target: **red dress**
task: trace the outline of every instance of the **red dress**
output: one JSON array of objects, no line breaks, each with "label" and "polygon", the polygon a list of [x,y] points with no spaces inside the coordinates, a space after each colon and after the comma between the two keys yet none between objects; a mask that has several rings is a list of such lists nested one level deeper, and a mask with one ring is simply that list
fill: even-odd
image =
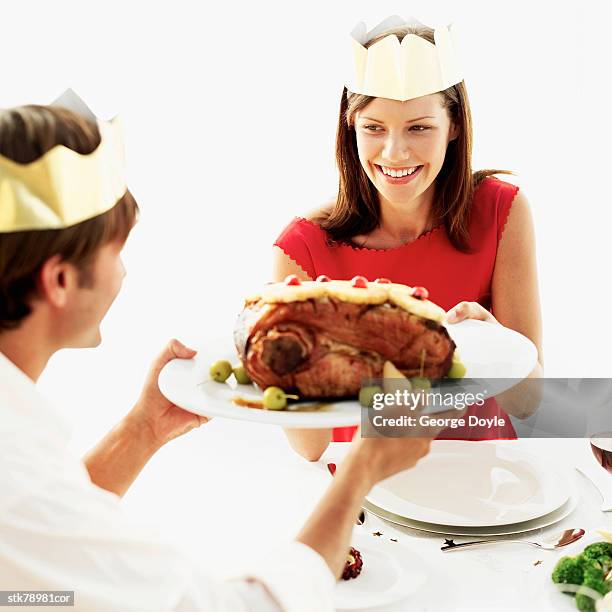
[{"label": "red dress", "polygon": [[[371,280],[384,276],[394,282],[428,288],[430,299],[447,311],[461,301],[474,301],[491,310],[491,285],[498,245],[513,201],[518,190],[516,186],[492,177],[487,177],[475,188],[470,221],[470,254],[459,251],[450,243],[444,225],[437,226],[414,241],[392,249],[384,250],[354,247],[348,244],[333,242],[320,226],[304,218],[295,218],[282,232],[275,243],[313,279],[322,273],[333,279],[347,280],[357,275],[362,275]],[[497,416],[505,420],[506,426],[486,430],[485,439],[512,439],[517,437],[509,419],[494,400],[487,400],[484,406],[478,407],[478,415],[485,417]],[[351,441],[356,427],[334,428],[333,441]],[[453,430],[452,438],[461,437],[460,430]],[[467,414],[475,414],[472,408]]]}]

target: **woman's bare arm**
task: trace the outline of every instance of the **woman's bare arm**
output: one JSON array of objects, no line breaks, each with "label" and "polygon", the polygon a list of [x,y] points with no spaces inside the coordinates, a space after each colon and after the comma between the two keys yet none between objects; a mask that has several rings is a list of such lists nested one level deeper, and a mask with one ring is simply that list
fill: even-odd
[{"label": "woman's bare arm", "polygon": [[294,274],[302,280],[312,280],[304,269],[287,255],[281,248],[275,245],[273,248],[273,263],[272,280],[276,282],[280,282],[284,280],[287,275]]},{"label": "woman's bare arm", "polygon": [[542,326],[536,263],[534,230],[528,203],[523,193],[515,197],[498,249],[492,284],[492,298],[493,314],[477,302],[460,302],[447,313],[447,322],[456,323],[466,319],[476,319],[502,325],[519,332],[531,340],[537,349],[537,360],[534,368],[527,378],[507,391],[495,397],[506,413],[521,419],[528,418],[537,410],[541,402],[542,388],[543,361],[541,344],[542,340]]},{"label": "woman's bare arm", "polygon": [[[542,322],[537,269],[535,235],[532,217],[528,200],[523,193],[519,191],[514,200],[498,248],[492,283],[492,309],[497,320],[503,325],[521,333],[533,342],[538,352],[538,362],[528,378],[539,378],[543,375]],[[528,381],[497,397],[500,406],[508,413],[519,418],[527,418],[538,408],[541,388],[534,380]]]},{"label": "woman's bare arm", "polygon": [[543,366],[542,343],[542,321],[538,282],[536,258],[535,233],[529,204],[523,193],[519,192],[516,196],[509,214],[506,225],[499,243],[492,283],[492,309],[497,320],[503,325],[519,332],[532,340],[538,350],[538,365]]}]

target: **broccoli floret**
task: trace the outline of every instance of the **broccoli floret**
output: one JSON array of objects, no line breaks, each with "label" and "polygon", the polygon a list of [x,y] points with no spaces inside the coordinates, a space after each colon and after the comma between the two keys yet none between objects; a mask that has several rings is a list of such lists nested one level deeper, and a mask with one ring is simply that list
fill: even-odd
[{"label": "broccoli floret", "polygon": [[[552,580],[556,583],[577,585],[586,587],[594,597],[598,593],[603,596],[612,590],[612,543],[606,542],[597,542],[586,547],[583,552],[575,557],[564,557],[559,560],[552,573]],[[576,607],[582,612],[595,612],[595,599],[586,593],[578,592],[575,596]]]},{"label": "broccoli floret", "polygon": [[603,541],[591,544],[586,547],[582,553],[582,556],[586,559],[592,559],[596,560],[602,557],[612,557],[612,543]]},{"label": "broccoli floret", "polygon": [[583,585],[588,587],[598,592],[605,596],[612,587],[612,583],[610,581],[606,581],[606,573],[600,562],[596,561],[592,561],[586,565],[584,571]]},{"label": "broccoli floret", "polygon": [[[609,558],[602,556],[600,560],[588,559],[584,559],[583,566],[583,579],[582,586],[587,587],[605,596],[612,588],[612,582],[606,580],[606,575],[610,565],[608,564]],[[575,599],[577,608],[582,612],[595,612],[595,599],[584,593],[577,593]]]},{"label": "broccoli floret", "polygon": [[595,601],[590,597],[584,594],[577,593],[575,598],[575,602],[577,607],[580,612],[595,612]]},{"label": "broccoli floret", "polygon": [[552,573],[552,579],[554,583],[558,583],[578,585],[578,586],[582,585],[584,577],[584,561],[583,556],[579,555],[575,557],[566,556],[561,558],[557,563]]},{"label": "broccoli floret", "polygon": [[607,576],[609,575],[612,569],[612,557],[608,556],[602,556],[597,559],[594,563],[598,563],[604,575]]}]

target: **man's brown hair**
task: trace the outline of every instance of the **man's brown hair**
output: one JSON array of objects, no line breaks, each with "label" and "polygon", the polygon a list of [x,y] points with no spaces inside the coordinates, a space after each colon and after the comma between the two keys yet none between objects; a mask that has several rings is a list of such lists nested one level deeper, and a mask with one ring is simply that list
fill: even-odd
[{"label": "man's brown hair", "polygon": [[[32,311],[31,302],[37,297],[39,273],[44,263],[53,256],[60,256],[62,260],[72,263],[78,269],[80,286],[88,286],[92,284],[91,267],[98,249],[111,242],[125,242],[137,218],[138,206],[131,193],[127,191],[111,210],[93,218],[64,229],[43,230],[0,233],[0,332],[16,328]],[[31,105],[0,111],[0,155],[19,163],[25,164],[33,162],[57,145],[63,145],[81,154],[90,154],[99,146],[101,137],[96,124],[66,109],[55,107]]]}]

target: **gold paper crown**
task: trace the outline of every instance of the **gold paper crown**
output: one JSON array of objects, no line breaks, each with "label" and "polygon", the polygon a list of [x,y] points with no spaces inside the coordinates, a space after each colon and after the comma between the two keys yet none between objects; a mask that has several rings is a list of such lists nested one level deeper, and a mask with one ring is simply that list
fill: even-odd
[{"label": "gold paper crown", "polygon": [[435,45],[414,34],[407,34],[400,42],[396,35],[390,34],[368,48],[364,45],[372,39],[388,30],[400,27],[427,27],[413,19],[407,21],[397,16],[393,16],[386,19],[368,33],[364,22],[358,23],[351,33],[352,55],[352,74],[346,86],[349,91],[354,93],[403,101],[442,91],[460,82],[463,78],[457,64],[457,57],[451,26],[434,28]]},{"label": "gold paper crown", "polygon": [[35,161],[25,164],[17,163],[0,155],[0,233],[9,232],[66,228],[106,212],[112,208],[125,193],[127,188],[124,176],[124,161],[123,140],[120,121],[116,118],[109,122],[98,120],[88,107],[71,89],[54,101],[51,106],[61,106],[97,123],[101,137],[100,145],[90,154],[80,154],[62,145],[57,145]]}]

